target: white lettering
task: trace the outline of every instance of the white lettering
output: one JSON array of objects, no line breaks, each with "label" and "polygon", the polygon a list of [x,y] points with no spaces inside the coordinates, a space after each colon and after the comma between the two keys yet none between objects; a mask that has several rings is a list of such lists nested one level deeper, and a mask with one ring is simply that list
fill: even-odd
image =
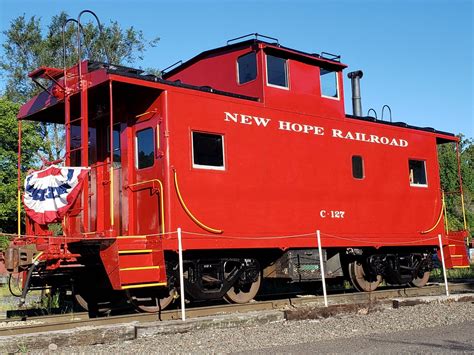
[{"label": "white lettering", "polygon": [[257,126],[261,126],[266,127],[271,120],[272,119],[266,118],[256,117],[254,116],[253,118]]},{"label": "white lettering", "polygon": [[297,123],[293,123],[292,125],[291,123],[291,129],[296,132],[301,132],[303,130],[303,126]]},{"label": "white lettering", "polygon": [[251,116],[240,114],[241,118],[240,123],[250,125],[252,124],[252,118]]},{"label": "white lettering", "polygon": [[375,143],[380,143],[379,141],[379,137],[375,135],[370,135],[370,142]]},{"label": "white lettering", "polygon": [[342,131],[337,129],[332,129],[332,135],[333,137],[344,138],[342,135]]},{"label": "white lettering", "polygon": [[290,126],[290,122],[283,121],[279,121],[279,129],[282,130],[286,130],[290,131],[291,130]]},{"label": "white lettering", "polygon": [[[409,144],[407,140],[376,135],[359,132],[348,131],[332,128],[332,137],[350,140],[387,145],[398,147],[408,147]],[[278,121],[278,129],[281,130],[292,131],[296,133],[300,133],[324,136],[326,128],[307,124],[301,124],[296,122],[284,121]],[[231,121],[237,123],[248,125],[255,125],[266,128],[270,126],[271,119],[262,117],[236,113],[224,112],[225,116],[224,121],[229,122]]]},{"label": "white lettering", "polygon": [[309,132],[314,130],[314,126],[306,125],[307,124],[303,125],[303,129],[304,133],[308,134]]},{"label": "white lettering", "polygon": [[231,120],[235,122],[236,124],[238,121],[238,115],[237,113],[233,114],[232,114],[228,112],[224,112],[226,117],[225,118],[224,120],[226,121],[230,121]]},{"label": "white lettering", "polygon": [[316,127],[315,125],[315,130],[314,134],[317,135],[323,136],[324,134],[324,128],[320,127]]},{"label": "white lettering", "polygon": [[347,139],[354,140],[354,138],[351,132],[347,132],[346,136],[343,138]]}]

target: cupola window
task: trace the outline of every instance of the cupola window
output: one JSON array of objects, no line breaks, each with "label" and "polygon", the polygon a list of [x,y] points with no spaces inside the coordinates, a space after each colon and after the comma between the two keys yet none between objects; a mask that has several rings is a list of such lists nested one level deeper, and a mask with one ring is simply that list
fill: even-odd
[{"label": "cupola window", "polygon": [[238,75],[238,84],[244,84],[253,80],[256,79],[257,75],[256,52],[251,52],[242,56],[237,59]]},{"label": "cupola window", "polygon": [[320,67],[320,74],[321,94],[323,97],[330,98],[339,99],[338,80],[337,72],[321,68]]},{"label": "cupola window", "polygon": [[283,88],[288,88],[288,77],[287,60],[285,59],[269,55],[266,56],[267,66],[267,84],[270,86],[282,87]]}]

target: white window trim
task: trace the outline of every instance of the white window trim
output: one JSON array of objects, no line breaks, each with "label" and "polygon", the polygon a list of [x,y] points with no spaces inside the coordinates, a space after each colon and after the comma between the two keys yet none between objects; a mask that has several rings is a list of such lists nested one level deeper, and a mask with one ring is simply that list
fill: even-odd
[{"label": "white window trim", "polygon": [[429,186],[426,184],[414,184],[410,183],[410,186],[413,187],[427,188]]},{"label": "white window trim", "polygon": [[[154,134],[153,127],[146,127],[135,132],[135,167],[137,170],[141,170],[148,169],[154,167],[155,163],[156,152],[155,148],[156,149],[154,138]],[[152,129],[153,148],[154,150],[153,155],[154,159],[153,160],[153,164],[147,167],[141,168],[139,168],[138,163],[139,163],[138,158],[138,133],[144,131],[148,129]]]},{"label": "white window trim", "polygon": [[[257,80],[258,76],[258,66],[257,53],[253,51],[251,52],[249,52],[238,57],[237,56],[236,65],[236,70],[237,76],[236,74],[237,80],[237,85],[242,86],[240,85],[245,85],[252,82]],[[244,83],[240,83],[239,68],[239,61],[238,63],[239,58],[240,58],[249,54],[251,53],[255,53],[256,61],[256,77],[253,79]]]},{"label": "white window trim", "polygon": [[410,186],[413,187],[428,188],[428,177],[426,167],[426,161],[421,159],[409,159],[409,161],[419,161],[423,162],[424,172],[425,176],[426,184],[419,184],[410,182]]},{"label": "white window trim", "polygon": [[289,64],[289,60],[284,58],[278,57],[275,58],[280,58],[285,60],[286,62],[285,69],[286,67],[286,78],[287,86],[281,86],[273,84],[270,84],[268,81],[268,64],[267,60],[268,54],[265,54],[265,61],[266,81],[266,86],[280,89],[285,90],[290,90],[289,86],[290,86]]},{"label": "white window trim", "polygon": [[136,133],[135,135],[135,155],[134,153],[135,157],[135,167],[138,171],[139,170],[138,165],[138,138]]},{"label": "white window trim", "polygon": [[[326,99],[337,100],[335,101],[340,101],[340,97],[339,78],[339,72],[335,71],[334,73],[336,74],[336,85],[337,97],[330,96],[324,95],[322,93],[322,87],[321,76],[321,72],[319,75],[320,82],[321,96],[322,97]],[[321,68],[320,69],[321,71]]]},{"label": "white window trim", "polygon": [[[224,136],[223,134],[207,132],[199,131],[191,131],[191,149],[192,163],[192,167],[196,169],[210,170],[225,171],[226,169],[226,162]],[[222,144],[223,162],[223,166],[215,166],[196,164],[194,162],[194,143],[193,134],[194,132],[199,133],[204,133],[216,135],[220,135],[222,138]]]}]

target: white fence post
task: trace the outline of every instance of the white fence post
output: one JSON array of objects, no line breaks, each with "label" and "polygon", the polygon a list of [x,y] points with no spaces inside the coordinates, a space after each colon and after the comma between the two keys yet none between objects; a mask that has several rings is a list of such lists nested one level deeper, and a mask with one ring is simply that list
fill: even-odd
[{"label": "white fence post", "polygon": [[442,263],[443,272],[445,285],[446,295],[447,296],[449,296],[449,293],[448,284],[446,271],[444,254],[441,234],[438,235],[438,236],[440,248]]},{"label": "white fence post", "polygon": [[183,266],[182,245],[182,241],[181,228],[177,228],[178,242],[179,267],[180,290],[181,308],[181,315],[182,321],[186,321],[185,308],[185,300],[184,283]]},{"label": "white fence post", "polygon": [[321,244],[320,232],[318,229],[316,233],[317,235],[318,249],[319,253],[320,265],[320,269],[322,280],[323,291],[325,307],[328,307],[327,294],[326,290],[325,275],[324,264],[323,260]]}]

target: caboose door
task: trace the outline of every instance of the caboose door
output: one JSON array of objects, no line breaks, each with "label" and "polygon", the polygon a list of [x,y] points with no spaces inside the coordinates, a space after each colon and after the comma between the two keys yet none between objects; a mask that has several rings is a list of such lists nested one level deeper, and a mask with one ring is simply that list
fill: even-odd
[{"label": "caboose door", "polygon": [[153,117],[145,121],[137,122],[132,126],[134,163],[132,168],[133,174],[129,188],[131,194],[130,235],[147,235],[160,233],[160,229],[163,222],[161,219],[161,205],[160,201],[161,187],[161,179],[162,171],[157,148],[157,144],[159,131],[159,124],[156,118]]}]

